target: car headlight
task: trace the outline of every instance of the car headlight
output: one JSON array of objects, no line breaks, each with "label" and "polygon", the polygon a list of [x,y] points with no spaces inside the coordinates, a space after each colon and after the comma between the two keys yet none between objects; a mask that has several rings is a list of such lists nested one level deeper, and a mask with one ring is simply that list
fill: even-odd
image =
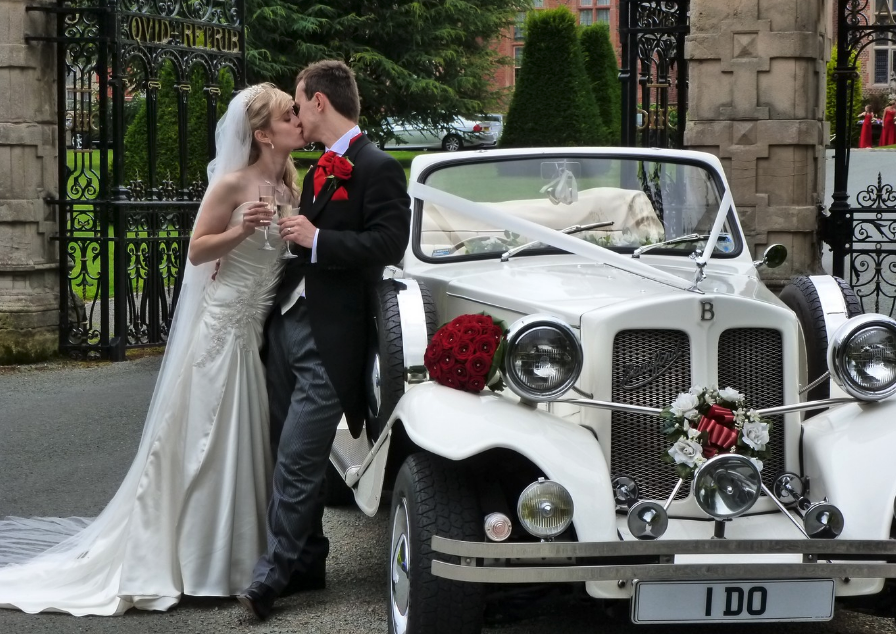
[{"label": "car headlight", "polygon": [[523,527],[533,536],[542,539],[548,539],[558,536],[568,528],[573,518],[574,508],[572,497],[563,486],[553,481],[541,478],[525,489],[518,500],[517,513]]},{"label": "car headlight", "polygon": [[877,314],[867,314],[852,318],[840,326],[833,335],[828,350],[828,366],[835,381],[845,392],[860,400],[873,401],[881,400],[896,393],[896,321],[886,316]]},{"label": "car headlight", "polygon": [[533,401],[547,401],[562,395],[571,388],[578,378],[582,370],[583,358],[581,343],[571,327],[561,320],[553,316],[537,314],[522,318],[513,323],[508,330],[503,372],[508,385],[521,398]]},{"label": "car headlight", "polygon": [[722,454],[709,459],[698,468],[694,477],[694,491],[696,502],[702,510],[715,519],[728,519],[737,517],[748,511],[760,497],[762,486],[760,473],[755,463],[745,456],[734,454]]}]

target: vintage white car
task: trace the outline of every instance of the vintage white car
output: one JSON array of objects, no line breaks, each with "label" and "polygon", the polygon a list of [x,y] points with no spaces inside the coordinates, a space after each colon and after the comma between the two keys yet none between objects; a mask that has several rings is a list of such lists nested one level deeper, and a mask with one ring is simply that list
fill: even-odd
[{"label": "vintage white car", "polygon": [[[780,265],[786,250],[771,246],[759,262],[751,258],[719,159],[700,152],[645,149],[564,148],[502,150],[416,157],[411,170],[412,233],[405,257],[378,289],[376,335],[370,371],[370,417],[360,439],[340,428],[333,448],[328,493],[333,504],[346,494],[371,516],[391,498],[389,631],[395,634],[469,634],[482,630],[484,606],[496,596],[528,591],[536,584],[568,584],[596,599],[620,601],[635,623],[713,623],[829,620],[836,604],[858,604],[893,615],[889,585],[896,576],[894,517],[896,481],[896,321],[881,315],[863,314],[850,287],[832,276],[797,276],[779,298],[763,285],[757,268]],[[430,381],[422,358],[436,327],[460,315],[485,313],[509,325],[501,377],[509,389],[469,393]],[[754,414],[737,411],[738,420],[768,420],[761,461],[723,449],[676,460],[666,426],[672,402],[700,386],[738,394]]]}]

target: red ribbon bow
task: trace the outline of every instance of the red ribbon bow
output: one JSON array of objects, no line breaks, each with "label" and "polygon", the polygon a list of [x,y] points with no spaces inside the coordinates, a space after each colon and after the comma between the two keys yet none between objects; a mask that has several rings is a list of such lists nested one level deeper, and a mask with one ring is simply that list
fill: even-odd
[{"label": "red ribbon bow", "polygon": [[734,428],[735,416],[732,410],[713,404],[705,414],[700,419],[697,426],[698,431],[707,433],[708,439],[703,448],[703,453],[706,458],[710,458],[719,453],[727,453],[737,440],[737,432]]}]

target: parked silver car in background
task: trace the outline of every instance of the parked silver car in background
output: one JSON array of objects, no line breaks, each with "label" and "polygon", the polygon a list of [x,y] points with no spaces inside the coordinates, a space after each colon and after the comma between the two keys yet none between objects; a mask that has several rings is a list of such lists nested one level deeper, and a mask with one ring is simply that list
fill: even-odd
[{"label": "parked silver car in background", "polygon": [[494,133],[498,141],[500,141],[501,135],[503,128],[504,115],[499,113],[491,113],[487,114],[481,115],[481,120],[483,125],[489,125],[489,131]]},{"label": "parked silver car in background", "polygon": [[382,146],[386,149],[440,149],[446,151],[457,151],[465,149],[496,146],[497,136],[491,129],[491,122],[485,121],[474,121],[458,117],[444,128],[438,128],[426,126],[418,122],[407,122],[390,119],[386,120],[396,137],[389,140]]}]

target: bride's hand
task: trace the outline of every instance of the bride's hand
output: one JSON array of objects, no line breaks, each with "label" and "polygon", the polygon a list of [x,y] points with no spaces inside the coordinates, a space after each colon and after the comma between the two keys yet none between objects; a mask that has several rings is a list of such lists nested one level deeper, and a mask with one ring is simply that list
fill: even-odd
[{"label": "bride's hand", "polygon": [[259,201],[251,204],[243,214],[242,225],[243,233],[247,236],[252,234],[258,228],[270,226],[273,215],[273,211],[269,208],[267,204]]}]

